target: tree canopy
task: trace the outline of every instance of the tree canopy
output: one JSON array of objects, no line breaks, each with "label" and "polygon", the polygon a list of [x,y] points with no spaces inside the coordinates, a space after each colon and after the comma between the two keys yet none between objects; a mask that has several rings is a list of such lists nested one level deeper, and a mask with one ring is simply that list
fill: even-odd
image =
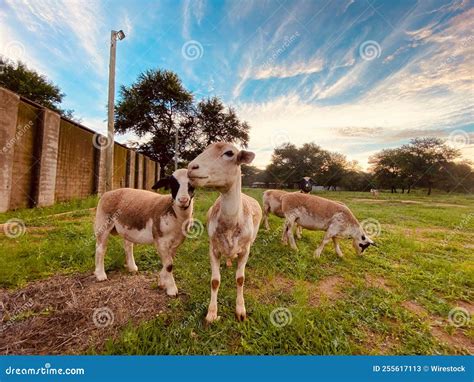
[{"label": "tree canopy", "polygon": [[45,77],[30,69],[26,65],[20,61],[15,63],[5,58],[0,56],[0,85],[22,96],[40,104],[43,106],[55,111],[68,118],[74,119],[72,110],[63,110],[60,105],[65,95],[58,86],[54,84]]},{"label": "tree canopy", "polygon": [[[133,132],[144,141],[138,145],[140,151],[145,153],[159,162],[164,172],[176,156],[182,161],[189,161],[209,144],[214,142],[223,140],[246,146],[249,138],[248,134],[250,127],[246,122],[240,121],[235,111],[231,107],[226,108],[220,99],[216,97],[202,100],[195,104],[193,94],[186,89],[177,74],[168,70],[147,70],[139,76],[136,82],[129,86],[121,86],[119,100],[116,106],[115,121],[116,131],[120,133]],[[179,136],[178,153],[175,149],[175,135],[177,131]]]}]

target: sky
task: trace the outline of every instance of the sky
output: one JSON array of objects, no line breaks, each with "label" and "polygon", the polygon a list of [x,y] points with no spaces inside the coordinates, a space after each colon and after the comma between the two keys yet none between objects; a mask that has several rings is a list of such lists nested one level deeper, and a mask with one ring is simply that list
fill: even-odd
[{"label": "sky", "polygon": [[[236,109],[240,118],[251,125],[249,148],[257,153],[254,164],[262,168],[269,163],[274,148],[287,141],[299,145],[311,141],[328,150],[342,152],[350,160],[357,160],[362,168],[367,168],[368,158],[383,148],[397,147],[415,137],[435,136],[447,139],[448,143],[461,150],[464,158],[474,160],[474,0],[434,1],[315,0],[309,1],[222,1],[212,0],[178,1],[0,0],[0,54],[13,59],[20,59],[58,85],[66,95],[62,107],[73,110],[85,126],[100,132],[106,132],[109,45],[111,29],[123,29],[127,38],[118,42],[116,86],[131,85],[144,70],[158,68],[175,71],[197,100],[216,95]],[[117,136],[117,141],[126,142],[131,136]]]}]

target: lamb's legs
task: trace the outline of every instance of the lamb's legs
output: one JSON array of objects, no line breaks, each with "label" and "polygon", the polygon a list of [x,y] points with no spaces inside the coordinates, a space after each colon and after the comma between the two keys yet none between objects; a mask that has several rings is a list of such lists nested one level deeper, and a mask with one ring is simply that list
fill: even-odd
[{"label": "lamb's legs", "polygon": [[331,237],[329,233],[327,231],[322,242],[319,247],[315,250],[314,255],[315,257],[319,258],[325,246],[331,239]]},{"label": "lamb's legs", "polygon": [[107,276],[105,272],[104,265],[104,259],[107,248],[107,243],[109,234],[109,230],[105,232],[101,232],[97,234],[96,239],[95,267],[94,275],[95,275],[98,281],[103,281],[107,280]]},{"label": "lamb's legs", "polygon": [[290,245],[292,249],[298,251],[295,240],[294,235],[295,220],[291,217],[290,217],[286,219],[285,226],[286,234],[289,240]]},{"label": "lamb's legs", "polygon": [[164,247],[164,246],[159,247],[157,244],[157,248],[162,262],[162,269],[160,272],[160,287],[165,289],[168,296],[177,296],[178,290],[172,273],[173,265],[174,251]]},{"label": "lamb's legs", "polygon": [[340,248],[339,243],[336,237],[334,237],[332,238],[336,252],[339,257],[343,257],[344,256],[342,250]]},{"label": "lamb's legs", "polygon": [[269,212],[266,206],[264,206],[263,211],[263,221],[266,231],[269,231],[270,229],[269,223],[268,220],[268,214]]},{"label": "lamb's legs", "polygon": [[211,297],[206,318],[207,323],[211,323],[218,319],[217,310],[217,299],[220,282],[221,278],[220,273],[220,255],[214,251],[211,244],[210,249],[211,276]]},{"label": "lamb's legs", "polygon": [[125,239],[124,240],[124,248],[126,256],[126,266],[129,272],[136,272],[138,271],[138,267],[137,267],[134,259],[133,250],[133,243]]},{"label": "lamb's legs", "polygon": [[244,321],[246,317],[246,312],[243,291],[244,287],[245,275],[245,267],[249,256],[250,246],[246,251],[238,256],[238,264],[236,274],[237,293],[236,302],[236,317],[238,321]]},{"label": "lamb's legs", "polygon": [[297,224],[296,227],[295,231],[297,239],[301,239],[302,237],[302,226],[301,226]]}]

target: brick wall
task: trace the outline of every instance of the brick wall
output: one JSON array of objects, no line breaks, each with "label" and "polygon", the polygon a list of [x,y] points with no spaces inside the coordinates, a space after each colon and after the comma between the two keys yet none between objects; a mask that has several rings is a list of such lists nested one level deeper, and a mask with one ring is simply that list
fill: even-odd
[{"label": "brick wall", "polygon": [[[50,205],[54,203],[84,197],[104,191],[105,179],[105,150],[98,146],[98,134],[86,127],[60,117],[55,113],[0,87],[0,212],[18,208]],[[113,188],[130,187],[150,189],[159,175],[159,164],[123,145],[114,143],[114,165]]]}]

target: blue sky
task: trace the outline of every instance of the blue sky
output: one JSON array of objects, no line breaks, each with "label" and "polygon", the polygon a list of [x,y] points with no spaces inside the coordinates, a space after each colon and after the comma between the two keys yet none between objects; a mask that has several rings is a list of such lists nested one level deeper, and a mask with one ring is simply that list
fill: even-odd
[{"label": "blue sky", "polygon": [[[290,1],[152,1],[0,0],[0,54],[21,59],[59,85],[66,94],[63,107],[74,109],[85,125],[101,132],[105,130],[110,29],[123,29],[128,37],[118,43],[116,86],[132,83],[142,71],[151,68],[166,68],[178,73],[186,86],[199,98],[216,95],[237,109],[240,116],[252,125],[250,147],[258,153],[254,164],[262,167],[267,164],[276,145],[288,141],[297,144],[314,142],[327,149],[341,152],[366,167],[368,156],[383,148],[397,146],[414,137],[432,135],[442,137],[462,150],[464,157],[474,159],[473,77],[474,73],[474,1],[356,1],[352,0]],[[117,138],[125,142],[130,136]]]}]

